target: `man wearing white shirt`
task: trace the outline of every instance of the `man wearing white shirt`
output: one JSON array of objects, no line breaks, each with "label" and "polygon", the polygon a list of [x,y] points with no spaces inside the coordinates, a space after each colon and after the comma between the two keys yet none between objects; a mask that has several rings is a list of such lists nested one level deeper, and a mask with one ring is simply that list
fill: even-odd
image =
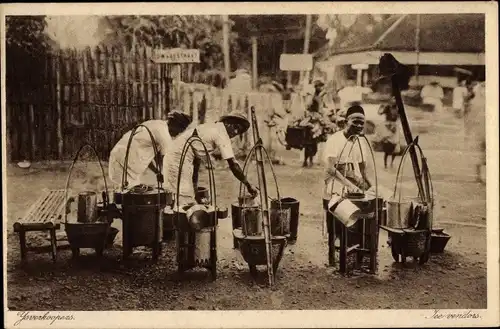
[{"label": "man wearing white shirt", "polygon": [[[246,186],[249,193],[254,196],[257,194],[257,190],[248,182],[247,178],[235,158],[230,139],[244,133],[248,130],[250,124],[244,116],[239,114],[229,114],[221,117],[218,122],[201,124],[184,132],[174,141],[173,146],[167,157],[164,158],[163,166],[166,179],[165,187],[169,191],[176,194],[180,161],[183,149],[186,142],[193,134],[195,130],[199,137],[203,142],[209,154],[217,149],[220,151],[222,159],[226,160],[233,175]],[[188,203],[192,201],[194,197],[198,182],[198,174],[202,158],[206,157],[205,151],[199,141],[194,141],[191,145],[191,149],[187,151],[181,174],[180,191],[179,198],[183,200],[183,203]]]},{"label": "man wearing white shirt", "polygon": [[[144,122],[136,129],[130,145],[128,149],[128,158],[126,158],[127,149],[132,130],[126,132],[113,148],[110,153],[109,162],[109,177],[116,187],[121,187],[125,165],[125,160],[127,163],[127,172],[126,179],[129,188],[140,184],[153,185],[157,184],[157,174],[159,173],[155,164],[161,163],[160,157],[166,155],[172,146],[172,135],[176,135],[185,130],[191,121],[190,116],[179,113],[170,118],[171,123],[164,120],[151,120]],[[156,155],[154,145],[156,146]]]},{"label": "man wearing white shirt", "polygon": [[366,174],[366,159],[369,155],[369,148],[366,144],[366,139],[357,137],[362,133],[364,127],[365,119],[364,111],[362,107],[357,104],[348,108],[346,114],[347,123],[345,129],[337,132],[330,136],[327,140],[323,155],[323,160],[325,167],[325,177],[323,195],[323,206],[325,210],[329,240],[329,264],[332,265],[334,249],[333,232],[334,218],[332,214],[327,210],[329,201],[334,193],[342,196],[347,192],[360,192],[368,190],[373,185]]},{"label": "man wearing white shirt", "polygon": [[420,95],[422,99],[422,104],[428,104],[433,105],[436,113],[440,114],[442,110],[443,106],[444,93],[443,90],[437,81],[434,81],[429,84],[423,87]]}]

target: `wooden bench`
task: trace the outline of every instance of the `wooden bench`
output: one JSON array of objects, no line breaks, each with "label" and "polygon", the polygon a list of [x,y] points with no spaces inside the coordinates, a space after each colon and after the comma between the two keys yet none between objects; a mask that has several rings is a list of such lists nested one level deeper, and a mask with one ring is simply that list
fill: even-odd
[{"label": "wooden bench", "polygon": [[65,204],[65,192],[64,188],[59,190],[44,190],[43,194],[36,201],[25,213],[24,217],[15,222],[13,226],[15,232],[19,234],[21,254],[21,260],[25,261],[28,249],[26,245],[26,232],[35,231],[50,231],[50,235],[52,259],[55,263],[57,253],[56,230],[60,229],[60,223],[66,209]]}]

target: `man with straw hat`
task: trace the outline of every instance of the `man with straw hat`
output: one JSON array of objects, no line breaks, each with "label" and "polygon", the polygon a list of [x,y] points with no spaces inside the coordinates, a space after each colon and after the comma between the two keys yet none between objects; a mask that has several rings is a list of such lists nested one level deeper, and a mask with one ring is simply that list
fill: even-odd
[{"label": "man with straw hat", "polygon": [[185,131],[175,139],[170,153],[164,159],[163,165],[166,183],[165,185],[166,189],[176,194],[178,174],[181,173],[180,195],[178,196],[183,203],[188,203],[192,202],[197,189],[198,181],[198,175],[202,159],[206,157],[205,151],[199,142],[194,141],[191,148],[187,153],[184,161],[183,168],[179,168],[181,156],[185,143],[193,134],[195,130],[210,154],[217,149],[220,151],[222,159],[227,161],[229,168],[235,177],[246,186],[249,193],[254,197],[257,193],[256,188],[249,183],[246,176],[235,158],[234,152],[232,148],[231,139],[246,132],[250,128],[250,123],[243,114],[236,113],[233,113],[223,116],[216,122],[202,124]]}]

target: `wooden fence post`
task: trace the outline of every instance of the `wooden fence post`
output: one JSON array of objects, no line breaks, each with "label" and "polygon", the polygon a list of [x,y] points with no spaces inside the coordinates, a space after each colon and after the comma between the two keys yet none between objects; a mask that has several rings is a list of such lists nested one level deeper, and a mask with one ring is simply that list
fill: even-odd
[{"label": "wooden fence post", "polygon": [[56,97],[57,119],[57,131],[58,159],[62,161],[63,155],[63,144],[62,123],[62,106],[61,101],[62,103],[61,96],[61,69],[62,53],[59,51],[56,66]]}]

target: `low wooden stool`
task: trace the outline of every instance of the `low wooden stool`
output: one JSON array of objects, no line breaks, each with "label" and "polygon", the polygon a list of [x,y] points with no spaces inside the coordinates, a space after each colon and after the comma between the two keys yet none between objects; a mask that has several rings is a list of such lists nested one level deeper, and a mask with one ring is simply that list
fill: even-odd
[{"label": "low wooden stool", "polygon": [[26,232],[41,231],[50,231],[51,250],[53,263],[56,261],[57,249],[56,230],[60,229],[60,222],[64,214],[65,208],[65,192],[64,188],[59,190],[45,190],[41,196],[37,200],[25,213],[24,217],[15,222],[13,226],[15,232],[19,234],[21,254],[21,260],[25,262],[28,249],[26,245]]}]

